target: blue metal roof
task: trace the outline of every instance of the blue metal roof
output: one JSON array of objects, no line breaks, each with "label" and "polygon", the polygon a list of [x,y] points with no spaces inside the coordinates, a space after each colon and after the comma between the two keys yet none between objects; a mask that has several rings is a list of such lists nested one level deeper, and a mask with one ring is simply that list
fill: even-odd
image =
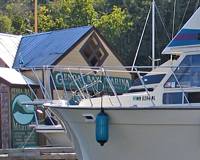
[{"label": "blue metal roof", "polygon": [[54,31],[41,33],[38,33],[30,35],[23,36],[20,43],[15,59],[13,66],[15,68],[19,68],[21,65],[25,67],[36,67],[46,65],[51,65],[55,63],[59,58],[65,54],[67,54],[72,47],[87,33],[92,29],[92,26],[85,26],[81,27],[67,29]]}]

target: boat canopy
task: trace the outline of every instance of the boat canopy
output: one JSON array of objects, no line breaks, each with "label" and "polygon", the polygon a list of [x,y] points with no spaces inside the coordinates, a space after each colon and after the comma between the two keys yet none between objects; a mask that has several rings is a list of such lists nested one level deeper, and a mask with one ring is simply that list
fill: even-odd
[{"label": "boat canopy", "polygon": [[169,54],[178,55],[191,53],[195,51],[200,51],[200,8],[198,8],[191,18],[190,18],[182,28],[175,36],[166,47],[163,51],[162,54]]}]

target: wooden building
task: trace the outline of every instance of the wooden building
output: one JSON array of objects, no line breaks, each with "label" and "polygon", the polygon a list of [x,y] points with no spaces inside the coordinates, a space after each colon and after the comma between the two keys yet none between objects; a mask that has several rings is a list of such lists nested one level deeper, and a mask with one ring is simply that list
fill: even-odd
[{"label": "wooden building", "polygon": [[[80,27],[60,30],[33,34],[22,36],[17,36],[2,34],[0,34],[0,57],[0,81],[0,110],[1,148],[22,147],[24,143],[31,131],[28,125],[34,121],[33,109],[29,105],[30,110],[19,105],[18,101],[28,100],[32,100],[36,98],[28,86],[30,85],[39,96],[41,93],[38,89],[38,80],[32,72],[24,70],[24,68],[34,68],[42,84],[50,85],[50,77],[45,78],[46,72],[42,69],[38,70],[37,67],[52,66],[93,66],[91,67],[100,66],[123,66],[122,64],[106,41],[96,28],[91,26]],[[129,88],[131,76],[127,73],[122,73],[120,74],[112,74],[111,77],[115,83],[115,85],[119,87],[119,93],[123,93]],[[59,75],[60,73],[53,70],[50,74],[54,77],[56,87],[62,92],[62,88],[60,85]],[[38,138],[35,132],[26,144],[26,146],[33,146],[38,144]],[[55,87],[50,86],[49,91],[52,97],[56,98],[54,91]],[[67,89],[71,89],[68,84],[70,83],[67,78],[68,73],[62,73],[66,77],[65,81]],[[73,75],[81,74],[74,71]],[[9,79],[5,78],[3,75],[8,75]],[[10,49],[11,45],[15,49]],[[18,80],[14,78],[18,76]],[[20,72],[15,71],[20,69]],[[3,36],[7,38],[1,38]],[[9,42],[11,44],[5,44]],[[10,59],[6,59],[10,56]],[[11,69],[12,66],[15,69]],[[94,76],[93,74],[88,76]],[[2,68],[2,74],[1,73]]]},{"label": "wooden building", "polygon": [[[30,134],[31,130],[26,124],[31,123],[34,119],[34,113],[28,115],[19,113],[17,109],[19,106],[17,102],[24,98],[29,98],[33,97],[31,92],[27,85],[27,83],[32,86],[36,89],[38,85],[30,79],[24,76],[20,73],[13,69],[12,67],[19,44],[22,36],[18,36],[14,35],[0,33],[0,148],[6,149],[4,148],[18,147],[23,146],[26,138]],[[37,137],[35,133],[30,139],[29,145],[37,145]],[[20,117],[27,117],[24,119]]]},{"label": "wooden building", "polygon": [[[120,61],[104,38],[98,31],[95,27],[89,26],[80,27],[67,29],[48,32],[38,33],[25,36],[22,37],[16,56],[13,67],[22,69],[23,74],[37,81],[38,80],[33,78],[37,76],[32,75],[32,72],[26,72],[22,67],[29,68],[33,68],[49,66],[88,66],[92,67],[101,66],[113,66],[124,67]],[[111,77],[118,87],[120,93],[125,92],[129,87],[130,74],[121,72],[116,74],[112,73]],[[37,70],[38,78],[44,83],[48,85],[50,82],[49,78],[45,80],[46,75],[51,73],[45,73],[44,70]],[[59,81],[60,73],[52,70],[57,89],[62,89]],[[69,77],[69,73],[64,72],[63,75],[65,77],[66,85],[67,90],[72,90],[69,85],[70,81],[68,77]],[[46,86],[53,97],[56,98],[57,94],[51,91],[53,87],[51,86]],[[81,72],[72,71],[74,76],[79,76]],[[97,76],[102,76],[100,75],[94,75]],[[93,75],[90,76],[94,77]]]}]

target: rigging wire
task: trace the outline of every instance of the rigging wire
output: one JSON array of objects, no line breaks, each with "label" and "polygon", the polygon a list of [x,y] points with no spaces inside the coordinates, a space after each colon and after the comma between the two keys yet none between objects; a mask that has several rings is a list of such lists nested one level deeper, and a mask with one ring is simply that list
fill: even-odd
[{"label": "rigging wire", "polygon": [[136,51],[134,60],[132,66],[131,71],[133,71],[134,65],[135,67],[136,60],[138,56],[139,50],[143,39],[144,33],[146,29],[147,24],[151,11],[151,6],[150,4],[150,8],[146,19],[144,27],[142,33],[138,46]]},{"label": "rigging wire", "polygon": [[173,18],[172,31],[171,39],[172,38],[173,40],[174,34],[175,23],[176,9],[176,0],[174,0],[174,5]]},{"label": "rigging wire", "polygon": [[[178,30],[180,30],[182,25],[185,18],[186,13],[188,9],[189,5],[191,1],[192,0],[189,0],[187,3],[187,5],[184,12],[181,22],[178,28]],[[199,1],[200,0],[198,0],[198,1]]]},{"label": "rigging wire", "polygon": [[156,4],[155,3],[156,10],[158,14],[159,18],[160,19],[164,29],[169,40],[171,40],[169,32],[168,33],[167,28],[163,20],[159,10]]},{"label": "rigging wire", "polygon": [[200,1],[200,0],[197,0],[195,7],[194,12],[198,9]]}]

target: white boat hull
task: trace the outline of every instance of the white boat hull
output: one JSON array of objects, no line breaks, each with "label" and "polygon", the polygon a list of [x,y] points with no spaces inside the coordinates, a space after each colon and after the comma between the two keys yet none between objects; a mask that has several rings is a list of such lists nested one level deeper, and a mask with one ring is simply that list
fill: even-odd
[{"label": "white boat hull", "polygon": [[150,108],[138,109],[113,109],[106,109],[105,112],[110,116],[109,129],[109,141],[102,147],[96,142],[95,135],[95,119],[93,122],[85,119],[84,114],[94,115],[94,118],[100,111],[100,109],[58,107],[52,107],[52,110],[63,120],[65,125],[69,127],[73,137],[75,140],[75,147],[79,160],[123,160],[121,159],[130,160],[198,160],[200,156],[200,109],[154,109]]}]

